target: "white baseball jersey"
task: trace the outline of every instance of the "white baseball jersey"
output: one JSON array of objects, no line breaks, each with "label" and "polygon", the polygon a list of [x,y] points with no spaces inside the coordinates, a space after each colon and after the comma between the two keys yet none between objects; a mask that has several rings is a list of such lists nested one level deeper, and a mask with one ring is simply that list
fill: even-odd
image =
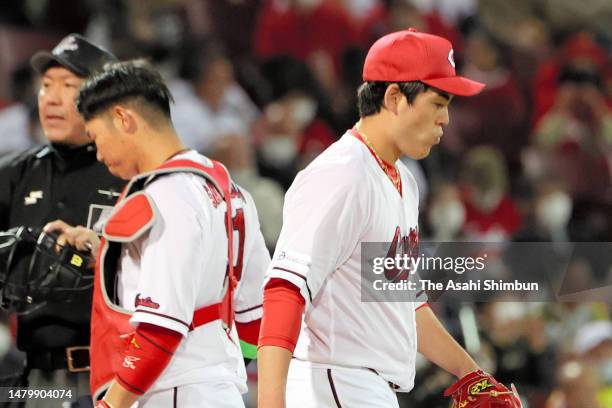
[{"label": "white baseball jersey", "polygon": [[283,278],[298,286],[306,302],[300,336],[294,354],[295,358],[323,366],[372,369],[387,381],[397,385],[400,391],[408,391],[413,387],[417,341],[415,322],[415,310],[426,299],[424,294],[419,295],[416,302],[381,302],[365,303],[361,301],[361,242],[392,242],[398,230],[403,244],[418,242],[418,192],[415,180],[405,166],[399,161],[395,163],[401,176],[403,195],[399,194],[366,145],[349,132],[327,149],[297,176],[286,196],[281,234],[266,279]]},{"label": "white baseball jersey", "polygon": [[[227,335],[219,319],[189,332],[189,325],[195,310],[220,301],[225,293],[224,282],[227,263],[227,239],[224,217],[226,205],[221,196],[202,176],[190,173],[175,173],[157,178],[145,186],[144,190],[152,199],[156,219],[150,230],[140,238],[123,246],[118,270],[117,295],[120,306],[134,312],[130,320],[132,324],[143,322],[167,328],[181,333],[184,337],[169,364],[146,395],[186,384],[227,382],[234,383],[240,392],[246,392],[246,375],[238,338],[235,327]],[[252,199],[247,192],[234,185],[232,192],[232,213],[234,220],[234,250],[236,273],[242,273],[234,295],[237,322],[247,322],[261,318],[262,293],[261,288],[265,271],[269,264],[270,258],[260,231],[256,209]],[[176,160],[185,159],[204,164],[207,159],[193,151],[174,156]],[[241,215],[244,223],[239,227]]]}]

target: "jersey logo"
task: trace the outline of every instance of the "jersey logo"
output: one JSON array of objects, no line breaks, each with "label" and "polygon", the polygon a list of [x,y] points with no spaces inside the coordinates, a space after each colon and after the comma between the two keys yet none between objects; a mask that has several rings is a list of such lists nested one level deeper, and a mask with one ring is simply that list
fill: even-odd
[{"label": "jersey logo", "polygon": [[288,252],[283,250],[275,254],[274,260],[281,261],[286,261],[309,267],[312,265],[308,257],[294,252]]},{"label": "jersey logo", "polygon": [[[418,242],[418,231],[414,228],[410,228],[408,235],[401,237],[401,231],[398,225],[395,230],[393,241],[392,241],[386,256],[388,258],[395,258],[398,254],[401,256],[406,255],[411,258],[417,258],[419,245]],[[388,281],[395,282],[409,279],[410,269],[401,269],[394,266],[385,270],[384,274]]]},{"label": "jersey logo", "polygon": [[160,305],[152,300],[151,297],[142,298],[141,299],[140,294],[139,292],[136,296],[135,301],[135,307],[142,306],[154,309],[159,309]]},{"label": "jersey logo", "polygon": [[37,201],[43,198],[43,191],[39,190],[34,190],[36,191],[31,191],[28,196],[24,197],[24,205],[33,205],[37,203]]},{"label": "jersey logo", "polygon": [[123,367],[133,369],[131,370],[135,370],[136,369],[135,362],[140,360],[140,358],[132,356],[125,356],[123,362]]}]

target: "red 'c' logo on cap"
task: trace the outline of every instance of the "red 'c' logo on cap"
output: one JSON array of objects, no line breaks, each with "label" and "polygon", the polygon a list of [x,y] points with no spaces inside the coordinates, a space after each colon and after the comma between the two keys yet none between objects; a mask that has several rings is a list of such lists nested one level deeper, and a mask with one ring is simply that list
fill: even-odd
[{"label": "red 'c' logo on cap", "polygon": [[448,60],[452,67],[455,68],[454,54],[454,50],[452,48],[449,52],[448,56]]}]

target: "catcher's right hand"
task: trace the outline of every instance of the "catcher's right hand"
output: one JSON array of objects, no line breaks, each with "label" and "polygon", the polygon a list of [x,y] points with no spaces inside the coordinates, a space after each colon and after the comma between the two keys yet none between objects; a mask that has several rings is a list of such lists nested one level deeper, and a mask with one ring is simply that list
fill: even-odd
[{"label": "catcher's right hand", "polygon": [[480,370],[468,374],[461,378],[444,392],[444,396],[452,396],[453,402],[452,408],[522,408],[521,402],[515,387],[511,385],[512,391],[497,381],[490,375]]}]

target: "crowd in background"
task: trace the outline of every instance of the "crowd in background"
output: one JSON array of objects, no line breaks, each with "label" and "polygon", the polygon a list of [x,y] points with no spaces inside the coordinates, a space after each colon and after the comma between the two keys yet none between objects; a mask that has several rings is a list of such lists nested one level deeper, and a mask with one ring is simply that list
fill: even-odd
[{"label": "crowd in background", "polygon": [[[34,51],[51,46],[69,32],[79,32],[123,58],[148,57],[164,73],[174,97],[172,119],[185,144],[227,164],[234,178],[254,196],[267,245],[272,251],[281,228],[283,195],[297,173],[357,121],[356,90],[360,83],[363,58],[372,42],[385,33],[411,27],[448,38],[453,44],[459,73],[488,85],[481,95],[454,99],[450,108],[451,119],[440,144],[427,159],[417,162],[404,157],[420,188],[421,238],[442,241],[612,241],[612,2],[592,0],[306,0],[141,0],[71,1],[68,13],[63,0],[32,1],[4,0],[0,6],[0,154],[8,154],[43,142],[36,109],[36,82],[27,60]],[[514,382],[525,397],[526,407],[565,408],[612,407],[612,328],[609,302],[526,303],[504,302],[470,305],[432,304],[454,335],[465,343],[465,323],[459,317],[473,315],[478,323],[477,361],[504,383]],[[415,390],[401,398],[406,407],[445,407],[442,391],[453,379],[424,361],[418,368]],[[10,334],[0,334],[0,356],[10,348]],[[612,284],[611,265],[599,275],[598,280]],[[588,263],[572,266],[595,274]]]}]

